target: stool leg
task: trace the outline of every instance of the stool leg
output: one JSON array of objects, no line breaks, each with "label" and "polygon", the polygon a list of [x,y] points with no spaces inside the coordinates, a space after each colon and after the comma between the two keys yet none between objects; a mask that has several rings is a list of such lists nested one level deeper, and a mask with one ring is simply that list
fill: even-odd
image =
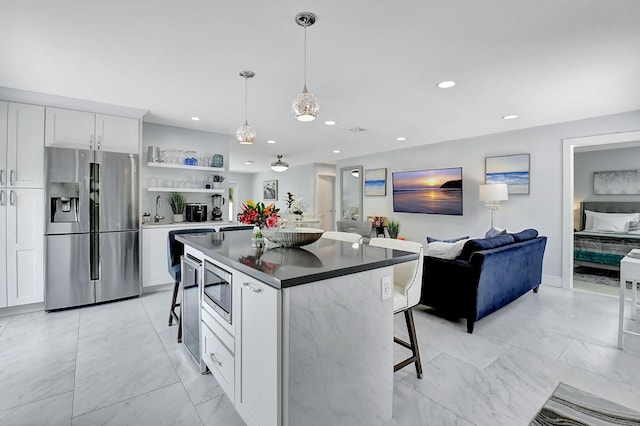
[{"label": "stool leg", "polygon": [[176,322],[178,322],[178,319],[176,314],[175,311],[176,306],[180,306],[181,305],[175,302],[177,302],[177,298],[179,287],[179,283],[177,280],[174,284],[174,288],[173,291],[171,304],[170,308],[169,319],[168,325],[171,326],[174,318],[176,318]]},{"label": "stool leg", "polygon": [[639,281],[633,280],[632,282],[631,280],[632,300],[632,319],[635,320],[637,319],[637,289]]},{"label": "stool leg", "polygon": [[405,318],[407,326],[411,348],[413,354],[413,358],[415,358],[415,365],[416,369],[417,377],[421,379],[423,375],[420,356],[416,333],[415,329],[415,325],[412,312],[412,308],[410,308],[405,311]]}]

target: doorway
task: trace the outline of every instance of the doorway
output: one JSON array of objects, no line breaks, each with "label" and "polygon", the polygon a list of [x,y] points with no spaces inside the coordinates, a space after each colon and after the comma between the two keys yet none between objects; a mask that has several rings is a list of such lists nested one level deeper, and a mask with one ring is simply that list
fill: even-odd
[{"label": "doorway", "polygon": [[317,214],[321,221],[321,227],[326,231],[334,230],[336,220],[335,215],[335,176],[331,175],[325,175],[319,174],[316,178],[316,198],[315,202]]},{"label": "doorway", "polygon": [[616,145],[613,144],[626,144],[640,140],[640,131],[628,132],[593,136],[565,139],[563,141],[563,177],[562,242],[562,288],[574,289],[573,271],[574,267],[573,257],[574,245],[573,237],[574,221],[574,180],[575,172],[574,157],[576,148],[583,147],[594,147],[600,145],[607,145],[608,148]]}]

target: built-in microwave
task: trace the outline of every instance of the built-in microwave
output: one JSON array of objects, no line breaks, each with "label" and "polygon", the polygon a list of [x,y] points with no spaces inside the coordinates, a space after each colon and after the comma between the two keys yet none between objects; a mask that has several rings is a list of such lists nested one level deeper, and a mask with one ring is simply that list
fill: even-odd
[{"label": "built-in microwave", "polygon": [[231,324],[232,322],[232,274],[212,263],[205,260],[204,265],[203,290],[202,300],[216,312],[222,319]]}]

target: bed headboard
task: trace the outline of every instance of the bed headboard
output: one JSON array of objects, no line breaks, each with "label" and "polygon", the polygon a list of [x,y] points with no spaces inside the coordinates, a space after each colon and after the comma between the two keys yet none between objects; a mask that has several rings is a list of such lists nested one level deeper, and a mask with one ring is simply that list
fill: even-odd
[{"label": "bed headboard", "polygon": [[599,212],[616,213],[631,213],[640,212],[640,201],[587,201],[581,202],[580,217],[581,217],[580,230],[584,229],[586,218],[584,211],[587,210]]}]

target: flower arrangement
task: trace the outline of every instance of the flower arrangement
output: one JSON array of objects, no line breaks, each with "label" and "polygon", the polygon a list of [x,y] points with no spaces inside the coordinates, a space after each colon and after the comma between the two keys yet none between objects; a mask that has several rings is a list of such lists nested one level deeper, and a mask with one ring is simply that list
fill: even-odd
[{"label": "flower arrangement", "polygon": [[225,176],[217,174],[215,174],[212,176],[213,182],[223,182],[225,180]]},{"label": "flower arrangement", "polygon": [[241,207],[241,212],[239,216],[239,222],[246,224],[252,224],[261,228],[264,227],[269,228],[277,226],[278,216],[277,214],[279,210],[273,202],[267,206],[262,202],[255,203],[251,200],[247,200]]},{"label": "flower arrangement", "polygon": [[299,199],[295,199],[293,203],[292,202],[291,210],[294,214],[298,215],[302,215],[304,211],[304,200],[301,198],[297,198]]},{"label": "flower arrangement", "polygon": [[295,200],[294,196],[295,195],[290,192],[287,192],[287,198],[284,199],[285,203],[286,202],[288,210],[289,208],[290,210]]}]

